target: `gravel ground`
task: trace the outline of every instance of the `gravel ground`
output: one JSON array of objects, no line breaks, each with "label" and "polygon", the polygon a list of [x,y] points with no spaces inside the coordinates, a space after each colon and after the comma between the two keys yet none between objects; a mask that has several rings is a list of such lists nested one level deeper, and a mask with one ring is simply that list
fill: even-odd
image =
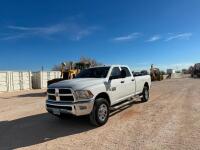
[{"label": "gravel ground", "polygon": [[150,100],[144,104],[137,100],[130,106],[125,109],[120,109],[119,111],[113,112],[107,124],[97,129],[89,124],[87,117],[79,117],[77,118],[71,117],[61,120],[45,112],[45,90],[34,90],[21,92],[0,94],[0,149],[46,149],[95,149],[142,149],[174,149],[178,150],[187,149],[200,149],[200,79],[195,79],[186,78],[182,79],[176,79],[166,80],[159,82],[155,82],[152,84]]}]

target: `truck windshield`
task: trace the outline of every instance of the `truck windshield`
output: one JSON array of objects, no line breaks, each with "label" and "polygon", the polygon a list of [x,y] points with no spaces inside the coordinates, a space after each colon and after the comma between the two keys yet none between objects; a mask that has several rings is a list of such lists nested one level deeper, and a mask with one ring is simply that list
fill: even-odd
[{"label": "truck windshield", "polygon": [[110,68],[111,67],[97,67],[95,68],[90,68],[82,71],[75,77],[78,78],[106,78],[107,75]]}]

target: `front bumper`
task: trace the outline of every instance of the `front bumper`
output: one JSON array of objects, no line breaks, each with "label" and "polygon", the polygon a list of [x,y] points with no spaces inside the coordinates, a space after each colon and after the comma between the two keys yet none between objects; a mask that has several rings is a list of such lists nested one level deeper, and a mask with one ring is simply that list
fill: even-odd
[{"label": "front bumper", "polygon": [[94,100],[87,100],[79,102],[66,102],[51,100],[46,100],[46,110],[50,113],[51,113],[55,114],[55,110],[60,113],[67,114],[71,114],[77,116],[86,115],[90,114],[93,108],[94,102]]}]

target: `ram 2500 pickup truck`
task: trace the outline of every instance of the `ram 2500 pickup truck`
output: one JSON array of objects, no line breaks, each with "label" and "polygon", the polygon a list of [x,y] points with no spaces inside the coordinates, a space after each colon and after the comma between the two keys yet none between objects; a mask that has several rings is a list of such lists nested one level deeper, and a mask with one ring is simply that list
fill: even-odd
[{"label": "ram 2500 pickup truck", "polygon": [[118,104],[137,95],[140,96],[142,101],[146,102],[149,98],[149,91],[151,84],[151,80],[149,75],[143,75],[135,77],[128,66],[120,65],[113,65],[109,66],[95,67],[81,71],[74,79],[61,81],[48,86],[47,93],[46,108],[48,112],[58,117],[63,114],[72,114],[76,116],[84,115],[88,115],[92,124],[100,126],[106,123],[109,117],[110,109],[113,106]]}]

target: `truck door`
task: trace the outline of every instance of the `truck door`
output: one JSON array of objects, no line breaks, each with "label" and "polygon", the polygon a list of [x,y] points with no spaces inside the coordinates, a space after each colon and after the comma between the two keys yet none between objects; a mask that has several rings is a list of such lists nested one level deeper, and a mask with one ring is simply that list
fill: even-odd
[{"label": "truck door", "polygon": [[111,72],[109,79],[109,92],[110,96],[113,101],[112,103],[114,103],[118,101],[119,99],[123,97],[122,92],[123,90],[121,84],[122,84],[121,81],[122,81],[121,77],[121,73],[119,67],[114,67]]},{"label": "truck door", "polygon": [[121,67],[121,70],[124,70],[126,73],[126,77],[121,79],[122,83],[121,85],[122,87],[122,92],[124,97],[130,95],[135,94],[135,89],[136,91],[135,86],[135,79],[132,74],[131,74],[129,69],[126,67]]}]

